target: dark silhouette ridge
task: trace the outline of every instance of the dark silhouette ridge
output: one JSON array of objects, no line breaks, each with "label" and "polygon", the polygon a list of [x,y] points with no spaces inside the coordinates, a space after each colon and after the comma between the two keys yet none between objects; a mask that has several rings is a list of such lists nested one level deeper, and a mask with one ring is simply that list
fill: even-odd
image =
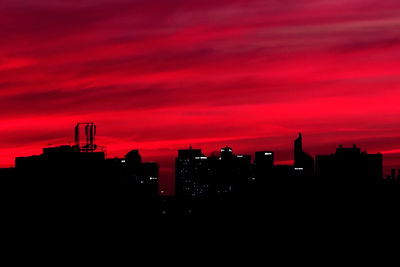
[{"label": "dark silhouette ridge", "polygon": [[[367,191],[388,184],[396,185],[400,180],[395,171],[386,179],[382,178],[383,158],[381,154],[369,154],[354,146],[350,148],[339,147],[333,155],[317,155],[315,159],[303,151],[302,133],[294,141],[294,165],[274,165],[274,152],[268,150],[255,152],[255,158],[253,163],[250,155],[235,155],[231,147],[221,147],[220,154],[214,153],[209,158],[203,155],[201,149],[193,149],[190,144],[189,149],[179,150],[175,163],[175,196],[162,196],[158,195],[159,167],[157,163],[142,162],[139,150],[131,150],[122,158],[107,159],[102,148],[95,143],[96,127],[92,122],[78,123],[75,129],[75,144],[44,148],[42,154],[28,157],[16,157],[15,168],[0,169],[2,198],[14,199],[12,209],[22,209],[27,212],[40,210],[45,213],[54,210],[89,216],[95,214],[111,214],[125,218],[135,218],[142,215],[160,216],[202,214],[258,214],[282,205],[286,208],[304,206],[314,208],[323,203],[325,208],[332,207]],[[360,188],[370,188],[365,191]]]}]

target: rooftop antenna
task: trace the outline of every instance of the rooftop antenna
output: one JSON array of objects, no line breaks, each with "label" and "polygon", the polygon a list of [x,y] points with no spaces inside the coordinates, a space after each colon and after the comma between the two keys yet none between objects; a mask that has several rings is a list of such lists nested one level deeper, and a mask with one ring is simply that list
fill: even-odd
[{"label": "rooftop antenna", "polygon": [[[79,150],[81,152],[93,152],[96,150],[97,146],[95,143],[96,127],[93,122],[79,122],[75,127],[75,145]],[[81,143],[81,128],[83,128],[84,126],[85,132],[86,141],[85,143]]]}]

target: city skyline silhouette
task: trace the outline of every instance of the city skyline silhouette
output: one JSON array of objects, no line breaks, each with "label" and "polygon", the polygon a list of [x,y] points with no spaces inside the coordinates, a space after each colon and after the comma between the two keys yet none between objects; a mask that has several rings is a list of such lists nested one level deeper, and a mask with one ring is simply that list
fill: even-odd
[{"label": "city skyline silhouette", "polygon": [[288,188],[305,201],[305,195],[301,196],[304,192],[312,194],[322,191],[331,192],[349,190],[357,195],[362,189],[388,185],[393,186],[400,184],[400,171],[392,170],[391,175],[383,176],[383,154],[369,154],[355,145],[348,147],[339,146],[334,153],[327,155],[318,155],[314,158],[305,152],[302,132],[293,141],[294,161],[292,165],[275,164],[275,151],[268,150],[256,151],[254,161],[251,155],[237,155],[230,146],[221,147],[220,152],[209,156],[205,156],[201,149],[190,146],[186,149],[180,149],[175,160],[175,192],[172,196],[160,187],[159,164],[155,162],[144,162],[139,150],[132,149],[122,158],[107,158],[103,147],[96,143],[97,126],[92,122],[78,122],[75,128],[75,144],[46,147],[40,155],[15,158],[15,167],[0,169],[0,177],[1,189],[7,194],[22,194],[19,198],[23,202],[29,199],[38,205],[49,208],[66,208],[83,209],[78,205],[95,205],[94,209],[99,212],[106,206],[110,213],[115,209],[132,209],[138,214],[156,216],[171,215],[212,214],[220,208],[229,213],[235,211],[240,206],[243,212],[247,212],[246,205],[260,205],[261,201],[251,202],[255,199],[262,199],[269,196],[268,190]]},{"label": "city skyline silhouette", "polygon": [[[193,206],[205,212],[214,203],[226,204],[264,195],[263,189],[274,195],[292,195],[304,200],[304,194],[335,200],[334,187],[376,185],[377,191],[398,184],[400,163],[400,75],[399,0],[353,0],[343,1],[325,0],[234,0],[230,1],[196,0],[97,0],[65,1],[37,0],[33,1],[3,0],[0,4],[2,42],[0,42],[0,177],[6,188],[14,188],[18,197],[22,192],[39,201],[40,195],[33,192],[33,188],[48,199],[57,198],[63,207],[65,203],[57,194],[70,200],[72,191],[88,205],[94,199],[100,198],[107,207],[129,208],[128,204],[148,199],[152,210],[181,213],[192,211]],[[184,204],[189,196],[208,199],[204,201],[191,200]]]},{"label": "city skyline silhouette", "polygon": [[[268,150],[255,152],[249,155],[235,155],[233,149],[228,146],[221,148],[219,152],[214,151],[209,156],[205,156],[202,152],[201,148],[197,148],[193,149],[191,143],[188,149],[178,149],[178,156],[176,160],[179,158],[181,153],[191,153],[193,150],[193,157],[201,159],[216,158],[220,160],[227,151],[236,157],[245,158],[250,167],[251,163],[255,167],[257,161],[270,165],[270,168],[277,167],[286,167],[291,166],[292,170],[304,172],[302,175],[310,177],[316,176],[320,171],[314,160],[323,160],[332,157],[333,153],[326,155],[316,154],[314,158],[303,151],[303,137],[301,132],[294,141],[293,160],[284,162],[275,162],[276,151]],[[92,122],[78,122],[75,127],[74,145],[61,144],[59,145],[54,144],[51,146],[43,149],[43,155],[51,153],[51,151],[57,151],[60,153],[66,153],[77,152],[85,154],[97,154],[104,160],[120,162],[121,161],[125,162],[126,158],[134,152],[140,164],[142,157],[137,149],[133,148],[126,154],[125,158],[117,157],[106,157],[107,152],[102,145],[98,145],[95,141],[97,130],[97,126]],[[158,192],[162,195],[174,195],[177,189],[176,182],[176,170],[178,162],[175,161],[174,170],[175,168],[174,181],[171,185],[171,181],[162,181],[166,178],[159,175],[159,170],[160,165],[154,162],[157,166],[157,177],[156,179],[159,184]],[[375,155],[380,155],[381,160],[379,171],[380,177],[375,179],[378,184],[380,179],[390,181],[397,181],[398,175],[395,167],[387,171],[384,167],[383,155],[379,152]],[[336,150],[336,153],[342,151],[355,151],[360,155],[367,152],[353,144],[351,147],[347,148],[340,144]],[[16,157],[14,167],[1,169],[2,171],[13,169],[18,166],[18,162],[22,162],[26,159],[37,157],[33,155],[25,157]],[[268,163],[261,159],[266,154],[271,155],[271,159],[267,160]],[[343,174],[336,177],[331,177],[331,179],[349,179],[349,177],[345,178]],[[324,177],[330,175],[331,170],[325,170]],[[255,169],[252,175],[253,176],[260,172]],[[269,175],[265,171],[261,171],[265,177]],[[175,188],[173,191],[167,189],[171,187]]]}]

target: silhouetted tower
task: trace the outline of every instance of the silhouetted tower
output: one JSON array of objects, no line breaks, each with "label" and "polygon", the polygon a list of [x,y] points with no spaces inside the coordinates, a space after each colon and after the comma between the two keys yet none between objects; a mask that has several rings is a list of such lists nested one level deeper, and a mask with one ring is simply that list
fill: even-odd
[{"label": "silhouetted tower", "polygon": [[209,183],[207,180],[207,158],[202,154],[200,149],[192,149],[191,144],[189,148],[190,149],[178,150],[178,156],[175,161],[175,195],[179,197],[197,197],[204,196],[207,192],[209,187]]},{"label": "silhouetted tower", "polygon": [[314,160],[311,156],[304,152],[303,153],[302,142],[302,135],[303,134],[299,133],[298,137],[294,142],[294,167],[295,173],[300,175],[301,176],[310,178],[310,177],[314,176]]},{"label": "silhouetted tower", "polygon": [[297,167],[301,167],[302,163],[301,164],[303,151],[302,146],[302,135],[300,132],[299,135],[297,139],[295,139],[294,144],[294,166]]},{"label": "silhouetted tower", "polygon": [[[75,128],[75,146],[82,152],[93,152],[98,148],[95,144],[96,126],[93,122],[87,122],[83,123],[78,123]],[[87,143],[81,143],[81,128],[84,127],[86,142]]]}]

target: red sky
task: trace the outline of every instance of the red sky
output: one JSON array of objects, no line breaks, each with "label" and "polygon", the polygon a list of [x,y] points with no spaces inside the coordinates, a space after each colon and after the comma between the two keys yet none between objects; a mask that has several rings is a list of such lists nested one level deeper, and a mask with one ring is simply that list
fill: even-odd
[{"label": "red sky", "polygon": [[356,144],[371,153],[383,152],[385,167],[400,166],[400,1],[396,0],[176,0],[85,0],[70,1],[49,0],[1,0],[0,8],[0,167],[12,166],[15,157],[37,154],[48,144],[63,144],[73,141],[73,127],[77,121],[94,121],[98,126],[97,143],[105,146],[109,157],[122,156],[131,149],[140,148],[143,160],[160,162],[162,185],[168,192],[172,187],[174,158],[179,148],[200,147],[208,154],[226,145],[231,145],[236,153],[252,153],[257,150],[271,149],[276,151],[277,161],[285,162],[292,159],[293,141],[299,131],[303,132],[304,148],[310,155],[332,153],[339,144],[348,145]]}]

